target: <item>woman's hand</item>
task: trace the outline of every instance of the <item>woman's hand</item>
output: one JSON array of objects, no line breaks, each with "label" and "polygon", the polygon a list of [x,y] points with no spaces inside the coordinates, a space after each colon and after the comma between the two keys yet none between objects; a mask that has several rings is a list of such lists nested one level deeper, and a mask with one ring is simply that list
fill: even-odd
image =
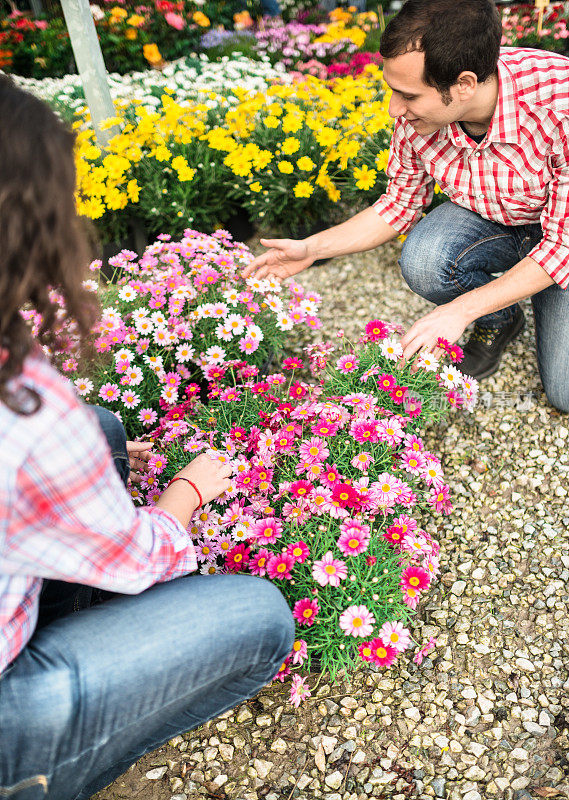
[{"label": "woman's hand", "polygon": [[271,275],[280,280],[291,277],[309,267],[314,261],[314,257],[309,254],[307,244],[302,240],[280,239],[261,239],[260,243],[270,249],[253,260],[241,273],[244,279],[253,275],[257,278],[262,278]]},{"label": "woman's hand", "polygon": [[202,453],[195,458],[187,465],[178,472],[175,477],[185,478],[192,481],[198,489],[205,504],[213,500],[229,488],[231,484],[229,477],[231,475],[232,469],[230,465],[213,459]]},{"label": "woman's hand", "polygon": [[148,462],[152,454],[151,449],[153,445],[152,442],[138,442],[126,441],[126,447],[130,468],[130,473],[129,480],[133,483],[141,483],[144,474],[148,472]]}]

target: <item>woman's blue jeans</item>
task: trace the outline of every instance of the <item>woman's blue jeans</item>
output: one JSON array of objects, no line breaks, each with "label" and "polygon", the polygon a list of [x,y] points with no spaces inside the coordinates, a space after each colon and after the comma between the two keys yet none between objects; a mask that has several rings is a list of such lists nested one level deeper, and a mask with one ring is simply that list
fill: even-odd
[{"label": "woman's blue jeans", "polygon": [[[103,603],[53,619],[37,629],[27,646],[0,676],[0,797],[21,800],[85,800],[123,773],[130,765],[177,734],[195,728],[257,693],[275,674],[292,647],[294,628],[292,616],[280,592],[266,580],[244,575],[191,575],[156,585],[136,596],[118,595]],[[121,440],[125,458],[123,429],[104,414],[111,431],[111,450]]]},{"label": "woman's blue jeans", "polygon": [[[496,275],[509,269],[525,257],[543,236],[540,224],[507,226],[487,220],[478,215],[451,202],[446,202],[429,212],[413,229],[404,243],[400,263],[403,277],[414,292],[437,305],[446,303],[465,293],[489,283]],[[535,322],[538,367],[545,392],[550,403],[562,411],[569,412],[569,292],[555,284],[531,297]],[[514,306],[477,319],[478,324],[487,327],[501,327],[513,320]]]}]

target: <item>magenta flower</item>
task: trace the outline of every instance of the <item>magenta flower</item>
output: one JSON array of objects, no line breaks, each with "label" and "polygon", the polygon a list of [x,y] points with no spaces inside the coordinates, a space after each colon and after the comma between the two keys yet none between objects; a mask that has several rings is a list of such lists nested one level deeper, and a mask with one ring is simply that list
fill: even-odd
[{"label": "magenta flower", "polygon": [[271,553],[265,548],[261,548],[251,556],[249,564],[249,570],[251,574],[263,577],[267,571],[267,563]]},{"label": "magenta flower", "polygon": [[296,621],[301,626],[311,627],[314,623],[319,610],[319,606],[317,600],[306,597],[299,600],[295,603],[292,614]]},{"label": "magenta flower", "polygon": [[276,555],[272,555],[267,562],[267,573],[269,578],[281,580],[286,579],[291,579],[292,576],[290,571],[295,563],[294,557],[286,552]]},{"label": "magenta flower", "polygon": [[428,642],[421,646],[414,657],[412,662],[420,666],[425,656],[429,654],[436,646],[437,642],[436,638],[431,637]]},{"label": "magenta flower", "polygon": [[377,421],[363,420],[357,420],[357,419],[352,422],[350,429],[350,433],[357,442],[362,443],[377,443],[379,440],[378,429],[378,425]]},{"label": "magenta flower", "polygon": [[372,612],[364,605],[353,605],[346,609],[339,617],[339,626],[344,632],[346,636],[361,637],[366,637],[371,634],[376,620]]},{"label": "magenta flower", "polygon": [[160,474],[165,468],[168,462],[166,456],[157,454],[152,454],[149,459],[148,464],[148,468],[151,473],[156,474]]},{"label": "magenta flower", "polygon": [[365,330],[367,341],[379,341],[385,338],[389,335],[389,330],[386,324],[379,320],[372,320],[366,324]]},{"label": "magenta flower", "polygon": [[253,525],[251,529],[251,538],[258,544],[274,544],[282,535],[282,522],[274,517],[268,517],[268,518],[257,520]]},{"label": "magenta flower", "polygon": [[290,544],[287,548],[286,552],[294,558],[295,562],[302,563],[309,557],[310,551],[308,547],[304,541],[300,540]]},{"label": "magenta flower", "polygon": [[392,374],[384,373],[378,377],[378,386],[385,391],[389,392],[398,384],[395,378]]},{"label": "magenta flower", "polygon": [[335,559],[331,551],[328,551],[323,558],[313,563],[312,572],[313,578],[322,586],[330,585],[334,587],[338,587],[347,574],[347,568],[345,562],[339,559]]},{"label": "magenta flower", "polygon": [[447,515],[451,513],[452,509],[452,504],[449,495],[449,489],[448,485],[443,485],[437,488],[433,488],[427,499],[428,502],[436,511],[441,512]]},{"label": "magenta flower", "polygon": [[301,665],[305,660],[307,656],[307,644],[305,640],[299,639],[294,642],[291,654],[294,665]]},{"label": "magenta flower", "polygon": [[245,544],[241,543],[232,548],[226,555],[225,566],[228,572],[236,572],[243,571],[248,566],[250,553],[250,549]]},{"label": "magenta flower", "polygon": [[354,456],[350,462],[355,468],[359,469],[363,472],[367,470],[370,465],[374,463],[375,459],[369,452],[363,451]]}]

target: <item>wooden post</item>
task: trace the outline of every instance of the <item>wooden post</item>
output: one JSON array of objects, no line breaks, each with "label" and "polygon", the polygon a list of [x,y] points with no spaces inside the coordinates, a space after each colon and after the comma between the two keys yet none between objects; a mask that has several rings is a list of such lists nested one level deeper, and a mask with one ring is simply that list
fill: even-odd
[{"label": "wooden post", "polygon": [[543,20],[544,10],[549,4],[549,0],[535,0],[535,7],[539,9],[538,12],[538,21],[537,32],[539,36],[542,32],[543,24]]},{"label": "wooden post", "polygon": [[107,79],[107,74],[92,14],[88,0],[61,0],[62,7],[75,59],[84,90],[97,140],[100,146],[105,147],[111,137],[116,133],[116,129],[101,130],[100,125],[103,120],[116,116],[116,111],[111,97]]}]

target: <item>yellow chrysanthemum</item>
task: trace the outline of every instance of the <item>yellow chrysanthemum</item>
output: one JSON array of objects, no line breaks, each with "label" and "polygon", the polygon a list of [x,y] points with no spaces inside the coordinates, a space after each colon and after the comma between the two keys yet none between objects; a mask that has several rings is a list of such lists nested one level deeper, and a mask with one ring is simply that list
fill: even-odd
[{"label": "yellow chrysanthemum", "polygon": [[363,190],[368,190],[376,183],[377,175],[376,170],[369,168],[366,164],[360,168],[356,167],[353,172],[357,188]]},{"label": "yellow chrysanthemum", "polygon": [[281,173],[286,174],[290,174],[293,172],[294,168],[293,164],[289,161],[283,160],[278,163],[278,168]]},{"label": "yellow chrysanthemum", "polygon": [[312,195],[314,191],[314,187],[307,181],[299,181],[294,188],[294,195],[298,198],[308,198]]},{"label": "yellow chrysanthemum", "polygon": [[282,152],[286,155],[291,155],[295,153],[299,150],[300,146],[300,142],[296,138],[292,137],[287,137],[283,142],[281,148]]},{"label": "yellow chrysanthemum", "polygon": [[316,165],[308,156],[304,156],[298,159],[297,164],[298,168],[303,171],[313,171]]},{"label": "yellow chrysanthemum", "polygon": [[251,183],[249,187],[253,192],[257,193],[261,191],[262,190],[262,186],[258,181],[254,181],[256,182]]}]

